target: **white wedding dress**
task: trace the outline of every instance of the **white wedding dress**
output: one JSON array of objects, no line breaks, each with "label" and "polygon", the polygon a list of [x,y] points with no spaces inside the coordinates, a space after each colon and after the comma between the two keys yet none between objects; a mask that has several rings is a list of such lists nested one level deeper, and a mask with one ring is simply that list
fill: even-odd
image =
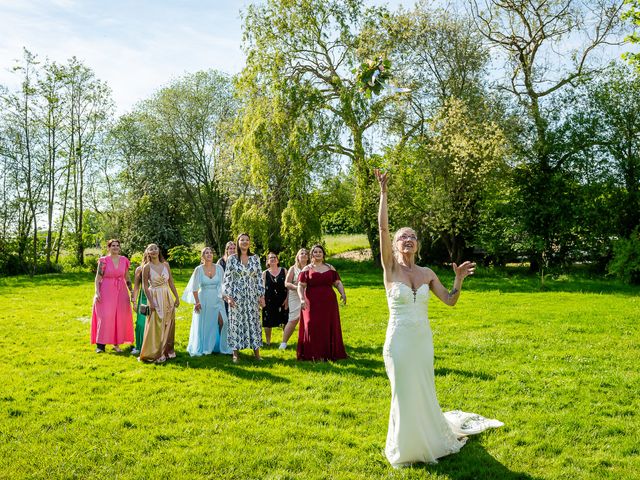
[{"label": "white wedding dress", "polygon": [[434,354],[432,336],[428,315],[429,287],[424,283],[416,291],[402,282],[393,282],[387,293],[390,316],[383,353],[387,374],[391,383],[392,397],[385,453],[392,466],[397,467],[419,462],[434,463],[439,458],[459,451],[466,441],[465,435],[478,433],[488,428],[503,426],[501,422],[470,413],[455,411],[442,413],[436,395],[434,377]]}]

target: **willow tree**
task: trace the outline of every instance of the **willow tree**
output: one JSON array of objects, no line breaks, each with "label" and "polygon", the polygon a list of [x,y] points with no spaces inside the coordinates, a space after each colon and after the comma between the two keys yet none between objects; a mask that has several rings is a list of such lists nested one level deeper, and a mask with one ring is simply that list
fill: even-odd
[{"label": "willow tree", "polygon": [[299,96],[295,99],[302,105],[308,105],[320,115],[327,115],[328,122],[317,122],[318,127],[337,128],[328,135],[320,131],[311,139],[313,150],[329,153],[337,164],[347,158],[353,167],[357,181],[357,206],[367,237],[377,259],[378,248],[374,182],[370,159],[371,147],[366,140],[365,133],[380,122],[390,97],[386,96],[372,101],[359,91],[352,71],[371,53],[362,32],[379,21],[380,10],[365,9],[362,0],[331,1],[317,0],[269,0],[263,4],[250,6],[244,13],[244,48],[247,54],[247,62],[242,74],[243,79],[261,85],[269,85],[271,89],[295,90]]},{"label": "willow tree", "polygon": [[238,90],[243,102],[237,125],[237,159],[235,163],[244,186],[233,208],[232,229],[235,234],[244,231],[250,233],[258,251],[272,249],[293,257],[296,250],[320,238],[321,234],[319,220],[307,215],[312,208],[309,193],[314,183],[324,176],[329,159],[327,151],[315,148],[314,141],[329,130],[324,123],[327,119],[313,110],[308,103],[298,101],[305,95],[295,88],[275,88],[271,85],[259,85],[255,78],[250,79],[245,78],[238,83]]}]

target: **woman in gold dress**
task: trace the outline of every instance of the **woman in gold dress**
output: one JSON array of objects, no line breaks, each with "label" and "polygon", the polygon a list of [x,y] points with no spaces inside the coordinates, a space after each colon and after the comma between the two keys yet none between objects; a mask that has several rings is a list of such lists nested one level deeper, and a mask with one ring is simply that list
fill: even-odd
[{"label": "woman in gold dress", "polygon": [[[175,310],[179,305],[179,297],[173,279],[169,265],[164,259],[157,244],[150,244],[145,251],[150,259],[143,269],[143,287],[148,300],[150,314],[147,319],[143,341],[139,359],[143,361],[149,361],[161,363],[176,356],[174,348],[175,328]],[[173,299],[170,297],[173,292]]]}]

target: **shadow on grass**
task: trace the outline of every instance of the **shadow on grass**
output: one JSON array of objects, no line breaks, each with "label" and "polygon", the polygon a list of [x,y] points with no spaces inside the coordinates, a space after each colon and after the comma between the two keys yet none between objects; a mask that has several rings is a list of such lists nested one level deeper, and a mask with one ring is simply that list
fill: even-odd
[{"label": "shadow on grass", "polygon": [[[380,376],[386,376],[384,362],[382,359],[382,346],[347,346],[347,351],[353,358],[357,358],[359,364],[365,364],[370,361],[372,367],[380,368],[382,373]],[[478,380],[490,381],[495,380],[495,376],[479,371],[475,371],[447,368],[435,368],[435,375],[440,376],[455,375]],[[370,358],[372,357],[378,357],[380,360]],[[436,355],[435,360],[439,358]]]},{"label": "shadow on grass", "polygon": [[475,479],[525,480],[535,480],[538,478],[522,472],[515,472],[511,470],[490,455],[476,438],[470,437],[466,444],[459,453],[439,459],[437,464],[416,464],[408,468],[418,470],[423,470],[431,474],[436,474],[445,475],[452,479],[458,480]]},{"label": "shadow on grass", "polygon": [[233,363],[230,355],[215,354],[198,357],[191,357],[185,352],[177,352],[177,357],[166,364],[175,368],[214,369],[245,379],[262,379],[277,382],[291,382],[288,377],[280,375],[276,375],[271,371],[277,367],[285,367],[310,373],[326,374],[354,375],[366,378],[381,377],[386,377],[383,360],[379,359],[366,358],[355,353],[356,349],[346,346],[347,350],[350,355],[348,359],[332,362],[299,361],[294,358],[285,358],[271,355],[278,354],[273,348],[260,350],[264,360],[258,361],[253,358],[253,353],[249,350],[241,351],[238,364]]},{"label": "shadow on grass", "polygon": [[[230,355],[215,354],[198,357],[191,357],[185,352],[178,352],[176,359],[169,361],[166,365],[174,368],[191,369],[207,369],[218,370],[248,380],[268,380],[275,383],[290,382],[290,378],[284,375],[277,375],[273,373],[274,368],[283,367],[293,369],[307,373],[334,375],[352,375],[367,378],[387,378],[386,372],[381,353],[381,348],[364,346],[351,346],[347,345],[346,348],[349,355],[348,359],[332,362],[299,361],[295,358],[284,358],[271,355],[278,354],[274,349],[261,349],[263,361],[254,360],[252,352],[248,350],[240,352],[240,360],[238,364],[233,363]],[[496,379],[492,375],[479,371],[445,368],[435,368],[435,376],[442,376],[453,375],[477,380],[490,381]]]}]

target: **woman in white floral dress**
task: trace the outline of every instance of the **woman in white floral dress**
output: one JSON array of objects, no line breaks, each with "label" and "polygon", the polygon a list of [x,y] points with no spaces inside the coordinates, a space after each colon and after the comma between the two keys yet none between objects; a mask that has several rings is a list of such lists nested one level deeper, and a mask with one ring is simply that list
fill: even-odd
[{"label": "woman in white floral dress", "polygon": [[250,348],[254,350],[255,359],[261,360],[259,349],[262,345],[262,331],[260,319],[260,308],[265,306],[262,272],[259,257],[250,251],[250,238],[248,234],[242,233],[238,237],[236,244],[239,253],[228,257],[223,284],[223,297],[229,306],[229,322],[228,343],[233,352],[233,362],[238,363],[238,350]]}]

